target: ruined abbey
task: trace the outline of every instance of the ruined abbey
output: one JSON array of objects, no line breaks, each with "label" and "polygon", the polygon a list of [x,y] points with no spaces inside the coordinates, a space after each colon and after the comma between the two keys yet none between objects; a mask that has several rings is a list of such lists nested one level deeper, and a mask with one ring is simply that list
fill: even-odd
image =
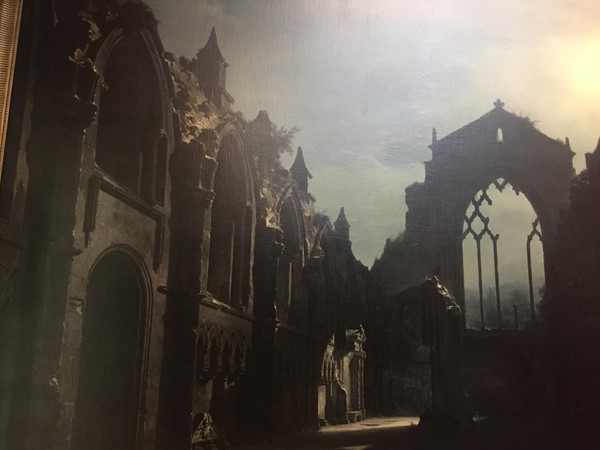
[{"label": "ruined abbey", "polygon": [[[482,117],[441,139],[434,129],[424,181],[406,189],[406,231],[391,240],[370,270],[352,252],[351,220],[341,204],[337,218],[318,213],[310,186],[313,177],[305,160],[311,149],[296,148],[293,165],[283,168],[279,154],[292,149],[293,131],[277,128],[265,110],[248,119],[237,112],[226,82],[229,68],[213,27],[193,60],[179,57],[164,50],[153,13],[142,2],[10,0],[2,4],[2,90],[0,224],[0,449],[219,450],[250,442],[266,442],[274,436],[364,421],[373,416],[421,416],[420,428],[470,427],[476,414],[517,417],[552,428],[559,420],[564,432],[593,437],[600,414],[600,297],[596,286],[600,263],[600,148],[587,156],[587,170],[576,176],[569,142],[546,137],[529,119],[511,113],[499,99]],[[536,216],[523,249],[541,241],[545,279],[543,293],[536,284],[529,257],[529,282],[522,305],[503,298],[496,248],[499,237],[483,208],[492,204],[491,191],[511,190],[527,198]],[[477,249],[479,276],[472,298],[466,290],[462,243],[473,238]],[[484,291],[481,245],[486,239],[493,244],[495,262],[489,298]]]}]

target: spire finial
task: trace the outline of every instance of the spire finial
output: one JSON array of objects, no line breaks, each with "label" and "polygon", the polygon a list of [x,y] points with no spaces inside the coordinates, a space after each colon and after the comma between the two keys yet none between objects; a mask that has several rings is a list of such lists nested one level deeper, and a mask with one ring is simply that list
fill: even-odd
[{"label": "spire finial", "polygon": [[432,130],[432,145],[436,143],[437,143],[437,132],[435,127],[433,127]]},{"label": "spire finial", "polygon": [[[221,62],[225,62],[218,45],[216,31],[215,27],[213,26],[210,33],[209,37],[204,47],[199,50],[197,57],[203,59],[208,58],[209,60],[215,58],[221,60]],[[203,62],[206,63],[206,61]]]},{"label": "spire finial", "polygon": [[208,39],[205,45],[205,47],[214,46],[214,47],[218,47],[218,45],[216,31],[215,27],[213,26],[211,29],[211,31]]},{"label": "spire finial", "polygon": [[349,241],[349,235],[350,225],[346,217],[344,207],[341,207],[338,217],[334,223],[335,231],[339,238],[343,241]]},{"label": "spire finial", "polygon": [[296,155],[294,162],[290,168],[290,172],[292,177],[303,191],[308,192],[308,180],[312,179],[312,175],[307,168],[303,155],[302,147],[298,147]]},{"label": "spire finial", "polygon": [[349,226],[349,223],[345,214],[345,208],[341,206],[340,211],[338,217],[335,222],[334,224],[336,227],[340,225],[341,225]]},{"label": "spire finial", "polygon": [[503,103],[499,98],[492,104],[498,109],[503,109],[505,105],[504,101]]},{"label": "spire finial", "polygon": [[258,133],[259,136],[267,136],[272,134],[274,130],[274,126],[270,120],[267,111],[261,109],[258,114],[254,120],[249,123],[249,128]]}]

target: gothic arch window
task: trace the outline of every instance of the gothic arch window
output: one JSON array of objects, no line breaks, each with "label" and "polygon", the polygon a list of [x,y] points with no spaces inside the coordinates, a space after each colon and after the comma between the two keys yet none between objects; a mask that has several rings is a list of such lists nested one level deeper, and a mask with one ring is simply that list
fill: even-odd
[{"label": "gothic arch window", "polygon": [[151,203],[162,203],[164,199],[164,191],[166,174],[167,144],[166,134],[162,127],[162,112],[161,91],[155,66],[144,39],[140,33],[122,38],[111,52],[104,75],[102,92],[99,101],[99,112],[96,151],[96,164],[117,182],[137,195]]},{"label": "gothic arch window", "polygon": [[498,128],[496,134],[496,142],[499,143],[503,143],[504,141],[503,132],[502,128]]},{"label": "gothic arch window", "polygon": [[466,213],[463,229],[463,256],[466,322],[467,328],[482,329],[525,329],[535,320],[545,281],[541,230],[537,216],[527,198],[504,179],[496,179],[487,187],[479,191],[472,199]]},{"label": "gothic arch window", "polygon": [[277,299],[276,303],[278,320],[285,322],[300,320],[303,313],[300,306],[297,301],[300,299],[300,291],[301,287],[300,283],[303,261],[302,242],[303,240],[300,228],[297,206],[291,195],[286,198],[281,207],[280,214],[280,225],[283,232],[283,237],[284,251],[279,259],[277,285]]},{"label": "gothic arch window", "polygon": [[220,147],[214,185],[215,197],[212,206],[210,240],[210,252],[208,268],[208,290],[216,299],[240,308],[249,307],[251,258],[252,250],[253,214],[252,193],[244,158],[242,145],[238,137],[230,133],[223,140]]}]

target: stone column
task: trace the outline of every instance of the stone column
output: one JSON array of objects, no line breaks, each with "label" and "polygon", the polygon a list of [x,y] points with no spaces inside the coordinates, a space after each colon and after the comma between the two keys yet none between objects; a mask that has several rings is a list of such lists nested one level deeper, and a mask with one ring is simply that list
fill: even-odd
[{"label": "stone column", "polygon": [[256,230],[254,273],[254,293],[255,297],[254,308],[254,313],[256,320],[253,332],[253,347],[261,351],[252,351],[253,371],[255,376],[254,397],[254,426],[268,437],[272,436],[274,421],[273,413],[274,397],[274,381],[273,377],[274,367],[275,341],[277,322],[276,315],[277,281],[278,265],[283,249],[281,230],[261,225]]},{"label": "stone column", "polygon": [[57,429],[61,408],[60,390],[57,377],[61,354],[69,276],[73,256],[77,253],[73,246],[73,229],[75,225],[75,210],[79,185],[84,131],[94,119],[97,109],[82,96],[76,95],[76,87],[85,79],[95,82],[97,75],[90,67],[81,65],[69,58],[78,49],[87,48],[90,37],[90,23],[84,23],[76,12],[64,7],[54,11],[52,3],[31,1],[24,4],[22,23],[30,30],[36,29],[29,36],[24,32],[21,36],[27,42],[19,52],[30,47],[35,54],[20,53],[18,59],[30,60],[30,69],[27,75],[35,87],[27,92],[28,100],[32,102],[31,125],[25,148],[28,167],[28,183],[23,193],[26,197],[23,232],[23,242],[27,243],[19,269],[15,303],[20,322],[14,367],[11,408],[7,447],[15,450],[25,448],[53,448],[57,440]]},{"label": "stone column", "polygon": [[172,184],[171,247],[168,286],[159,289],[167,295],[164,322],[164,343],[159,403],[157,449],[166,450],[187,450],[191,448],[194,390],[197,350],[197,329],[199,318],[199,302],[202,297],[200,278],[202,263],[202,249],[205,216],[214,196],[213,192],[200,186],[200,176],[205,152],[203,144],[193,140],[190,144],[181,144],[171,158],[170,169]]},{"label": "stone column", "polygon": [[13,395],[18,400],[13,402],[10,448],[42,448],[52,442],[60,413],[60,399],[57,375],[60,359],[69,275],[74,251],[72,233],[75,221],[75,207],[78,188],[83,132],[93,119],[95,112],[94,107],[75,98],[64,96],[53,108],[48,105],[43,110],[54,117],[49,124],[40,117],[42,113],[38,109],[33,125],[36,129],[28,142],[29,186],[25,216],[24,239],[27,243],[21,273],[20,297],[18,302],[21,324],[19,335],[18,354],[15,364],[15,380]]},{"label": "stone column", "polygon": [[456,427],[464,423],[464,416],[462,382],[461,329],[461,311],[448,292],[438,281],[436,277],[432,277],[424,282],[421,286],[421,294],[423,343],[430,347],[432,395],[432,405],[431,412],[422,416],[419,425],[420,429]]},{"label": "stone column", "polygon": [[362,410],[363,420],[366,419],[365,396],[365,385],[364,380],[365,360],[366,356],[364,354],[361,360],[361,369],[360,373],[361,381],[361,386],[360,397],[361,401],[360,405]]},{"label": "stone column", "polygon": [[[322,264],[324,253],[318,245],[314,248],[303,269],[303,280],[307,304],[308,329],[311,335],[310,352],[310,383],[308,405],[308,416],[307,421],[309,429],[318,429],[320,425],[318,410],[319,385],[322,373],[324,354],[327,348],[327,340],[323,341],[323,338],[319,336],[322,317],[321,305],[321,295],[324,279]],[[326,394],[325,417],[330,418],[332,383],[334,374],[329,372],[334,368],[329,364],[325,369],[326,379]]]}]

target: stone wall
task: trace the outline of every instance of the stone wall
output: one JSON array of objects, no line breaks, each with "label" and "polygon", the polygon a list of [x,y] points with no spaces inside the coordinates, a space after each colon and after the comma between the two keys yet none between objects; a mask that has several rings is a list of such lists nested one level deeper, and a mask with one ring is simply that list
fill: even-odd
[{"label": "stone wall", "polygon": [[[311,177],[300,149],[289,172],[278,163],[278,155],[258,151],[252,133],[277,129],[262,111],[254,121],[246,121],[231,111],[233,99],[226,89],[222,56],[214,29],[197,59],[188,62],[164,51],[152,13],[142,2],[100,1],[25,1],[9,134],[8,167],[13,174],[2,178],[2,209],[5,219],[0,225],[0,298],[1,348],[0,443],[8,448],[95,448],[187,449],[210,442],[224,448],[230,442],[319,427],[319,385],[325,349],[332,335],[337,339],[336,355],[349,393],[345,408],[364,419],[367,401],[363,397],[365,348],[378,348],[379,295],[368,271],[352,254],[348,222],[343,211],[335,222],[316,214],[308,182]],[[362,330],[373,335],[363,349],[351,330]],[[218,71],[220,85],[206,85],[209,71]],[[379,359],[370,369],[374,381],[381,378]]]},{"label": "stone wall", "polygon": [[548,362],[545,366],[549,375],[548,392],[553,393],[549,397],[553,403],[552,410],[561,412],[552,418],[560,423],[565,435],[575,433],[580,436],[590,436],[597,440],[598,433],[597,422],[599,417],[600,391],[596,383],[600,374],[596,357],[600,335],[599,307],[597,282],[600,259],[599,211],[598,206],[600,166],[599,162],[600,145],[591,153],[586,154],[586,169],[573,180],[570,193],[571,205],[562,213],[558,236],[558,249],[554,263],[554,281],[548,285],[544,302],[543,314],[547,324],[546,330]]},{"label": "stone wall", "polygon": [[[380,260],[375,263],[372,271],[386,295],[396,295],[406,288],[419,284],[426,277],[435,274],[456,298],[460,306],[464,309],[464,286],[462,245],[465,216],[469,203],[477,192],[499,179],[507,181],[527,198],[538,216],[544,238],[543,243],[547,262],[552,256],[560,209],[568,206],[570,181],[574,174],[572,163],[573,154],[568,143],[550,138],[537,129],[529,119],[506,111],[502,102],[497,100],[493,109],[474,121],[438,140],[434,128],[431,145],[432,159],[425,163],[425,181],[406,188],[406,229],[398,238],[388,241]],[[498,130],[502,130],[503,140],[497,141]],[[550,268],[546,265],[546,274],[551,273]]]}]

